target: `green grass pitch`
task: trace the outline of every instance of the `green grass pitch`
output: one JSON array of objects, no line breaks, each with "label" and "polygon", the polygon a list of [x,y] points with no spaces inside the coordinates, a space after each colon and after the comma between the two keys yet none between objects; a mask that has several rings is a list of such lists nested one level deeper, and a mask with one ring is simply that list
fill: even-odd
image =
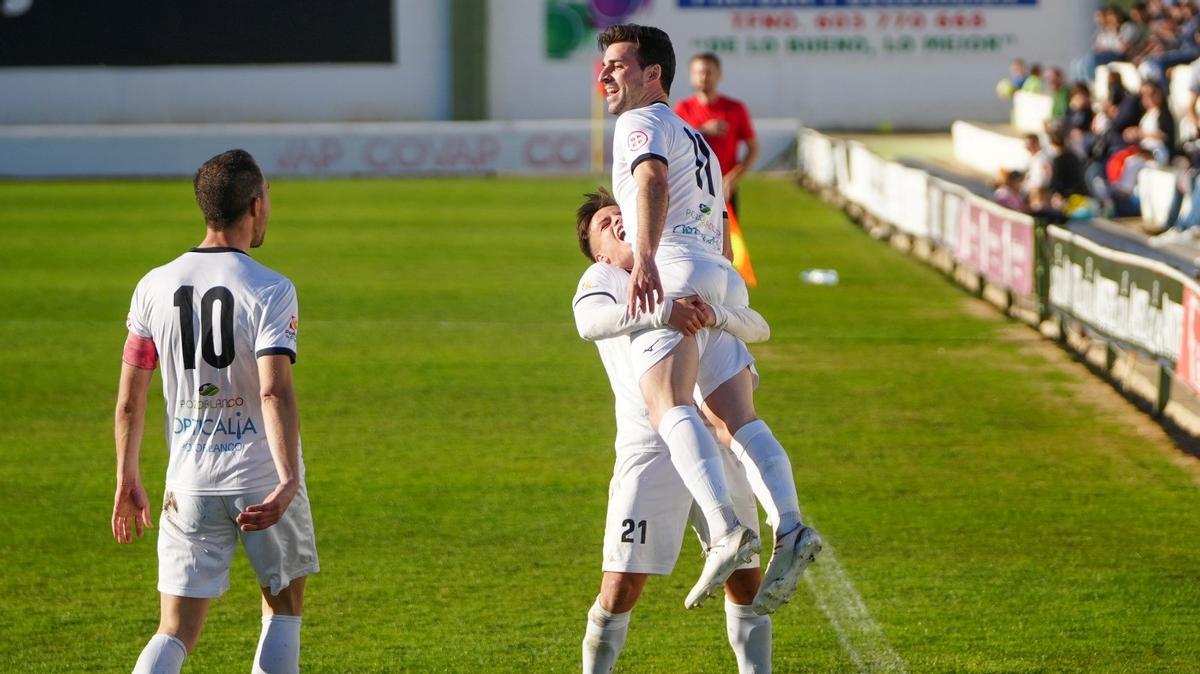
[{"label": "green grass pitch", "polygon": [[[306,461],[323,571],[309,583],[303,641],[303,668],[313,672],[565,672],[577,669],[585,613],[597,592],[604,506],[613,457],[612,401],[595,349],[575,336],[568,303],[585,264],[575,245],[571,214],[589,180],[276,180],[267,244],[253,255],[296,281],[302,309],[297,380]],[[839,214],[784,181],[758,179],[745,185],[743,223],[760,281],[751,301],[773,324],[773,339],[755,349],[763,379],[758,407],[792,455],[803,508],[828,540],[889,644],[910,672],[1192,672],[1200,668],[1200,491],[1195,471],[1173,459],[1161,436],[1137,429],[1137,415],[1111,403],[1080,367],[1037,346],[1035,333],[970,310],[968,298],[935,272],[864,235]],[[119,547],[108,532],[113,483],[112,412],[129,296],[140,275],[199,241],[203,230],[186,180],[153,182],[0,182],[0,671],[128,672],[157,621],[155,536]],[[634,616],[621,670],[631,672],[728,672],[734,669],[719,602],[689,613],[681,602],[702,562],[690,535],[674,576],[652,580]],[[854,624],[835,627],[807,587],[773,621],[777,672],[850,671],[871,654],[851,651]],[[230,593],[214,604],[205,633],[185,672],[247,671],[259,632],[257,588],[240,552]],[[143,452],[143,477],[154,500],[162,491],[165,464],[159,383],[155,379]],[[838,268],[841,285],[811,288],[797,278],[807,267]]]}]

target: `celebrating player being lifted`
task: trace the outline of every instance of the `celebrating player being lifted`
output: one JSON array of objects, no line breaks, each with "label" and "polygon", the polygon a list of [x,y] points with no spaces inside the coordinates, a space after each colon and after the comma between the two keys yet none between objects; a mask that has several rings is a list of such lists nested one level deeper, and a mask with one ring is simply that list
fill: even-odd
[{"label": "celebrating player being lifted", "polygon": [[199,639],[210,601],[228,589],[230,565],[240,536],[261,588],[264,616],[252,672],[298,673],[302,602],[306,576],[319,570],[305,481],[291,368],[295,360],[298,307],[294,287],[288,279],[250,258],[245,250],[262,245],[270,212],[269,186],[251,155],[234,149],[206,161],[195,175],[194,190],[207,224],[204,242],[172,261],[149,272],[138,284],[131,303],[115,419],[118,479],[111,529],[118,542],[129,543],[152,523],[139,465],[147,393],[155,366],[161,361],[169,461],[158,545],[158,588],[161,594],[161,624],[138,658],[134,673],[176,673]]},{"label": "celebrating player being lifted", "polygon": [[[722,196],[721,167],[701,134],[681,120],[667,104],[675,69],[675,55],[668,35],[657,28],[622,23],[604,30],[597,40],[604,56],[598,80],[603,84],[608,111],[617,115],[613,144],[613,189],[635,255],[626,300],[628,314],[651,313],[665,300],[697,295],[711,306],[748,305],[745,284],[727,261],[731,254]],[[700,577],[684,602],[686,607],[699,606],[760,548],[757,535],[742,523],[733,507],[719,451],[692,402],[693,388],[714,371],[698,340],[668,326],[640,330],[631,337],[634,368],[653,424],[668,447],[673,464],[706,517],[713,542]],[[785,451],[753,409],[751,374],[745,368],[706,395],[705,404],[733,434],[733,448],[745,466],[774,530],[775,548],[754,606],[758,612],[769,613],[791,597],[801,572],[820,550],[821,541],[814,530],[802,525],[790,462]]]},{"label": "celebrating player being lifted", "polygon": [[[667,448],[651,424],[634,370],[628,335],[637,330],[668,325],[703,340],[722,381],[751,366],[753,360],[742,341],[763,341],[770,335],[765,319],[747,307],[711,307],[696,298],[682,298],[660,306],[655,312],[630,317],[623,303],[633,259],[632,248],[618,236],[623,231],[620,213],[611,195],[602,189],[589,195],[577,213],[577,235],[583,253],[593,263],[584,273],[572,303],[579,336],[596,343],[615,398],[617,431],[615,468],[610,487],[603,550],[603,576],[600,593],[589,611],[583,646],[583,672],[587,674],[612,672],[626,638],[631,613],[650,575],[669,575],[677,560],[685,525],[689,519],[704,545],[710,542],[705,519],[695,511],[693,499],[673,466]],[[726,632],[742,673],[771,671],[771,617],[756,614],[750,606],[762,581],[757,558],[753,557],[726,580]],[[744,471],[728,449],[720,451],[737,515],[756,530],[758,510]],[[722,330],[701,330],[708,325]]]}]

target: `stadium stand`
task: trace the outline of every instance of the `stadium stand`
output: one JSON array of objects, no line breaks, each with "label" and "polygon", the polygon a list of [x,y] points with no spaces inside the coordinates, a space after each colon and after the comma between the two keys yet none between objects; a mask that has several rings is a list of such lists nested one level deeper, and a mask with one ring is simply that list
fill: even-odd
[{"label": "stadium stand", "polygon": [[[1170,63],[1183,51],[1182,34],[1196,35],[1200,16],[1188,2],[1175,21],[1155,18],[1146,38],[1129,45],[1129,61],[1115,60],[1096,65],[1089,90],[1071,89],[1075,107],[1064,110],[1053,93],[998,85],[997,92],[1012,98],[1011,124],[999,125],[959,119],[951,127],[952,157],[915,159],[875,152],[864,138],[829,136],[810,129],[801,133],[800,162],[803,182],[843,208],[876,238],[889,240],[934,265],[960,284],[1085,355],[1097,371],[1153,412],[1195,436],[1200,424],[1200,239],[1170,230],[1181,218],[1188,225],[1200,149],[1195,121],[1200,90],[1200,60]],[[992,187],[1015,171],[1029,171],[1036,142],[1027,148],[1025,134],[1038,134],[1043,148],[1052,137],[1085,164],[1090,196],[1053,195],[1046,206],[1021,213],[994,203]],[[1117,361],[1125,363],[1120,376],[1115,371]]]}]

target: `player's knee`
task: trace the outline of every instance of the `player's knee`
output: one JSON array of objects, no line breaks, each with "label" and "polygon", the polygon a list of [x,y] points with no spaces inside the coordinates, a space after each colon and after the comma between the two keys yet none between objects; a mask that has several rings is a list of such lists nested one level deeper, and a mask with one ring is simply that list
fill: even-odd
[{"label": "player's knee", "polygon": [[188,655],[190,655],[196,650],[201,633],[202,625],[185,625],[177,623],[171,624],[162,621],[156,633],[166,635],[174,638],[182,642]]},{"label": "player's knee", "polygon": [[633,609],[645,584],[646,578],[644,574],[628,574],[622,573],[606,579],[602,586],[600,597],[600,606],[611,613],[625,613]]},{"label": "player's knee", "polygon": [[736,604],[743,605],[752,605],[761,583],[761,572],[757,569],[740,569],[731,574],[725,585],[727,597]]},{"label": "player's knee", "polygon": [[302,616],[303,602],[303,584],[294,581],[288,587],[284,588],[276,595],[272,595],[269,588],[262,588],[264,608],[264,614],[295,616]]}]

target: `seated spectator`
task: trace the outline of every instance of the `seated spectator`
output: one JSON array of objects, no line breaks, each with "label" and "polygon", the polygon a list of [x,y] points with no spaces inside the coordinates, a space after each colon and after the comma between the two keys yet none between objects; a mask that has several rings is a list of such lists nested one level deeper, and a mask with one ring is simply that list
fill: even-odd
[{"label": "seated spectator", "polygon": [[1023,196],[1031,211],[1038,211],[1049,207],[1049,200],[1050,196],[1048,190],[1052,176],[1052,170],[1053,154],[1049,147],[1043,147],[1038,134],[1026,134],[1025,139],[1025,147],[1030,156],[1029,163],[1022,186]]},{"label": "seated spectator", "polygon": [[[1121,97],[1119,104],[1102,106],[1102,113],[1096,121],[1093,127],[1096,137],[1091,154],[1093,160],[1102,164],[1115,152],[1127,145],[1122,135],[1125,130],[1138,124],[1145,112],[1140,95],[1127,94]],[[1125,91],[1121,88],[1109,91]],[[1120,80],[1118,76],[1113,79]]]},{"label": "seated spectator", "polygon": [[1066,113],[1063,118],[1062,125],[1067,134],[1068,148],[1082,159],[1088,158],[1094,138],[1092,129],[1095,118],[1090,88],[1084,82],[1077,82],[1069,88],[1069,100]]},{"label": "seated spectator", "polygon": [[997,95],[1003,98],[1011,98],[1014,92],[1020,90],[1028,76],[1028,69],[1023,59],[1015,58],[1010,65],[1009,75],[998,83],[996,89]]},{"label": "seated spectator", "polygon": [[1120,10],[1114,7],[1108,7],[1095,11],[1094,16],[1096,31],[1090,53],[1085,57],[1072,63],[1072,74],[1075,79],[1090,82],[1094,80],[1096,67],[1125,59],[1131,53],[1137,39],[1137,27],[1131,24],[1126,24]]},{"label": "seated spectator", "polygon": [[1070,92],[1067,86],[1063,69],[1056,67],[1050,67],[1046,72],[1043,84],[1043,93],[1051,97],[1053,102],[1051,118],[1055,120],[1061,119],[1066,113],[1070,96]]},{"label": "seated spectator", "polygon": [[1105,169],[1107,179],[1106,183],[1092,183],[1093,190],[1104,205],[1105,209],[1116,217],[1135,217],[1141,214],[1140,199],[1137,191],[1138,175],[1142,169],[1155,165],[1151,151],[1139,145],[1131,145],[1114,154],[1109,160]]},{"label": "seated spectator", "polygon": [[1002,206],[1011,210],[1022,212],[1027,211],[1027,205],[1021,194],[1022,183],[1024,176],[1020,171],[1010,170],[1002,170],[995,190],[992,197],[993,201]]},{"label": "seated spectator", "polygon": [[1042,68],[1040,64],[1034,62],[1029,69],[1029,73],[1024,82],[1020,90],[1033,93],[1042,93],[1043,89],[1042,74]]},{"label": "seated spectator", "polygon": [[1139,145],[1150,151],[1160,164],[1167,164],[1175,146],[1175,124],[1173,116],[1166,105],[1165,92],[1162,86],[1153,82],[1144,82],[1139,93],[1143,113],[1136,126],[1127,127],[1121,133],[1122,140],[1129,145]]},{"label": "seated spectator", "polygon": [[1168,69],[1177,66],[1193,62],[1200,57],[1200,20],[1193,5],[1188,3],[1180,5],[1173,5],[1171,9],[1173,19],[1172,23],[1178,27],[1174,48],[1164,48],[1161,52],[1142,59],[1139,64],[1139,72],[1145,79],[1165,84]]},{"label": "seated spectator", "polygon": [[1047,188],[1050,198],[1050,207],[1061,211],[1072,196],[1091,196],[1085,177],[1082,159],[1073,152],[1066,148],[1066,131],[1059,126],[1055,126],[1047,133],[1052,157],[1050,178]]},{"label": "seated spectator", "polygon": [[1171,15],[1165,15],[1150,22],[1150,33],[1140,48],[1132,56],[1131,61],[1140,66],[1148,60],[1160,57],[1179,48],[1180,44],[1177,25]]}]

